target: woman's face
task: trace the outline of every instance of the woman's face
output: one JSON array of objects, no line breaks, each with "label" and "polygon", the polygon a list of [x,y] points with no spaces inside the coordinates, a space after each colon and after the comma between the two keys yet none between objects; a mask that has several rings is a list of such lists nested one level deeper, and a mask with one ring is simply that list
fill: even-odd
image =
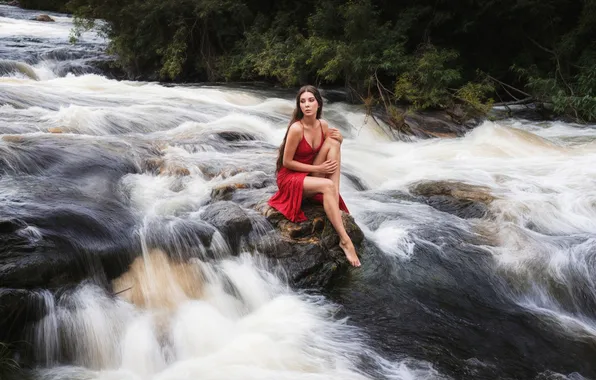
[{"label": "woman's face", "polygon": [[319,105],[313,93],[309,92],[304,92],[300,97],[300,106],[302,113],[306,116],[316,115]]}]

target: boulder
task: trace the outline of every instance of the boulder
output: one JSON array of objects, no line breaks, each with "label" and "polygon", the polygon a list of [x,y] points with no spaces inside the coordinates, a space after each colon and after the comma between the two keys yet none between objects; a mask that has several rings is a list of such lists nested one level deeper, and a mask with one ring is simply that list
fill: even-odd
[{"label": "boulder", "polygon": [[413,134],[419,137],[446,137],[451,138],[463,135],[478,124],[473,119],[462,123],[455,117],[444,111],[420,111],[406,114],[405,119]]},{"label": "boulder", "polygon": [[376,109],[375,116],[382,120],[388,124],[393,126],[393,131],[398,131],[402,134],[401,138],[409,136],[415,136],[419,138],[453,138],[464,135],[482,122],[481,117],[470,117],[466,115],[460,107],[455,107],[445,110],[434,110],[414,111],[402,106],[395,107],[401,120],[390,121],[390,117],[384,109]]},{"label": "boulder", "polygon": [[496,198],[490,193],[490,188],[483,186],[473,185],[461,182],[451,181],[428,181],[418,183],[411,187],[412,193],[423,196],[440,195],[449,196],[464,200],[469,200],[489,204]]},{"label": "boulder", "polygon": [[423,201],[429,205],[441,211],[450,213],[466,219],[469,218],[480,218],[486,216],[490,211],[488,206],[495,198],[490,192],[489,187],[474,185],[453,181],[428,181],[416,183],[410,187],[410,192],[415,195],[421,196]]},{"label": "boulder", "polygon": [[35,17],[36,22],[37,21],[46,22],[55,22],[55,20],[48,15],[46,14],[42,14]]},{"label": "boulder", "polygon": [[[282,268],[291,284],[297,287],[306,288],[326,287],[336,274],[344,272],[351,267],[339,245],[339,238],[335,230],[326,216],[321,204],[307,201],[303,203],[303,210],[309,220],[299,223],[293,223],[288,220],[280,213],[263,202],[256,207],[275,228],[274,232],[262,238],[257,244],[256,249],[270,259],[273,264]],[[344,225],[356,248],[359,253],[365,236],[350,214],[342,213]]]},{"label": "boulder", "polygon": [[[303,210],[309,220],[299,223],[292,223],[276,210],[268,206],[266,201],[271,195],[267,190],[273,181],[263,174],[251,176],[238,175],[212,189],[211,198],[214,202],[205,209],[201,217],[220,231],[228,240],[234,254],[239,253],[241,241],[248,243],[248,248],[262,254],[273,267],[280,268],[293,286],[304,288],[319,288],[328,285],[335,275],[346,271],[350,265],[339,245],[339,237],[326,216],[322,204],[306,200],[303,204]],[[359,253],[365,235],[349,214],[342,213],[344,225]],[[245,206],[256,210],[260,215],[249,215],[250,211],[242,208],[236,202],[240,202]],[[253,231],[253,224],[258,226],[271,225],[271,230],[261,228],[257,231]],[[267,220],[258,221],[259,217]]]},{"label": "boulder", "polygon": [[214,254],[208,249],[211,245],[215,228],[208,223],[203,221],[184,218],[170,217],[154,218],[145,224],[145,232],[147,249],[152,250],[160,250],[167,253],[173,257],[170,258],[182,261],[197,257],[201,259],[213,258]]},{"label": "boulder", "polygon": [[18,219],[2,219],[0,223],[0,283],[4,287],[24,288],[47,287],[57,286],[80,279],[80,273],[76,273],[68,267],[71,262],[67,256],[60,254],[60,248],[52,239],[41,238],[30,232],[26,223]]},{"label": "boulder", "polygon": [[239,244],[242,237],[247,235],[252,229],[251,219],[245,210],[236,203],[228,201],[221,201],[212,204],[206,207],[201,214],[202,219],[220,231],[221,235],[227,239],[233,254],[238,253]]}]

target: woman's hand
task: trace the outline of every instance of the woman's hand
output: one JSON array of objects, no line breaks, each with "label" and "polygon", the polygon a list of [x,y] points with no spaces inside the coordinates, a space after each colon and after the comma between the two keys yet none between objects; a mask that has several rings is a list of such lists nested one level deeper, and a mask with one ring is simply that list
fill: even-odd
[{"label": "woman's hand", "polygon": [[338,164],[336,160],[327,160],[322,164],[317,166],[317,169],[319,173],[327,175],[333,174],[338,168]]},{"label": "woman's hand", "polygon": [[343,141],[343,137],[339,130],[335,128],[331,128],[331,126],[328,131],[328,133],[329,137],[334,139],[338,141],[341,144]]}]

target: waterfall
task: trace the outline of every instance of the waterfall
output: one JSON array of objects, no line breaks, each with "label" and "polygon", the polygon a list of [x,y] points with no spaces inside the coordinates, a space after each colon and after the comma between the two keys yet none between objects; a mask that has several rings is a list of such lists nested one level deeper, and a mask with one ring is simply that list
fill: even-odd
[{"label": "waterfall", "polygon": [[[199,379],[411,379],[490,378],[578,379],[595,377],[596,278],[596,126],[514,119],[487,121],[459,138],[396,140],[358,106],[337,102],[325,103],[324,118],[343,133],[341,192],[365,238],[361,266],[323,290],[291,288],[280,269],[272,266],[256,248],[256,241],[277,232],[254,206],[273,194],[276,152],[293,109],[292,92],[232,86],[178,85],[111,80],[92,67],[92,60],[105,58],[106,41],[90,30],[77,45],[67,43],[72,19],[55,13],[56,23],[41,23],[29,20],[35,12],[0,5],[0,240],[0,309],[11,311],[1,318],[0,340],[13,344],[16,359],[24,361],[28,376],[35,380],[98,379],[172,380]],[[228,198],[244,213],[251,232],[236,237],[214,224],[205,211],[217,201],[212,194],[224,185],[239,188]]]}]

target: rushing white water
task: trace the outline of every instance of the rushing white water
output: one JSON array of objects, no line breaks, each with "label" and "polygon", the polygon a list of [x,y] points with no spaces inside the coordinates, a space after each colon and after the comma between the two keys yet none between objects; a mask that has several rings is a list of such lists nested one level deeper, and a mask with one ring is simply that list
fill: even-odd
[{"label": "rushing white water", "polygon": [[[167,258],[144,251],[146,264],[115,284],[120,295],[115,300],[91,282],[65,293],[56,301],[50,292],[42,293],[48,314],[37,323],[32,333],[37,357],[43,366],[35,375],[40,379],[157,379],[161,380],[208,379],[361,379],[370,378],[358,369],[361,355],[373,356],[388,378],[406,379],[440,375],[430,366],[417,361],[392,363],[375,354],[361,341],[357,330],[334,318],[335,306],[319,297],[301,295],[292,291],[249,256],[207,264],[196,260],[181,267],[167,264]],[[284,134],[283,124],[293,107],[290,101],[237,90],[216,88],[164,87],[154,83],[118,82],[94,74],[57,76],[50,61],[45,60],[25,68],[32,71],[28,77],[17,71],[0,78],[0,118],[5,126],[4,133],[67,146],[98,144],[109,150],[113,143],[135,150],[138,141],[162,145],[163,159],[168,165],[188,168],[190,176],[184,177],[131,174],[120,179],[121,192],[127,195],[139,220],[150,229],[141,229],[140,238],[153,233],[150,226],[166,218],[171,222],[160,226],[160,234],[177,237],[176,224],[188,220],[200,220],[200,208],[209,197],[212,188],[225,183],[226,177],[204,178],[199,166],[207,161],[230,167],[242,167],[254,160],[254,152],[219,152],[208,145],[197,143],[192,150],[178,146],[179,142],[203,141],[215,132],[226,131],[245,133],[262,142],[276,145]],[[69,18],[54,16],[56,24],[6,18],[0,18],[0,38],[32,37],[65,40],[71,26]],[[24,162],[9,148],[10,140],[0,140],[0,148],[14,167]],[[102,178],[76,184],[86,191],[105,187]],[[210,246],[223,253],[228,249],[226,243],[216,233]],[[260,149],[263,160],[257,164],[273,165],[274,151]],[[58,365],[65,354],[75,366],[65,367]],[[90,154],[83,148],[74,160]],[[186,278],[189,269],[199,277]],[[122,154],[126,151],[112,149],[111,154]],[[240,173],[236,177],[245,179],[249,173]],[[350,117],[360,117],[357,110]]]},{"label": "rushing white water", "polygon": [[[490,230],[493,242],[482,247],[494,257],[497,268],[511,286],[505,296],[524,309],[575,337],[596,340],[596,319],[573,293],[573,284],[581,283],[585,293],[595,298],[596,210],[596,127],[552,122],[537,123],[519,120],[485,122],[462,138],[396,142],[358,107],[337,103],[325,106],[324,117],[344,133],[342,171],[359,180],[360,184],[342,176],[342,195],[367,238],[394,260],[411,261],[417,241],[416,231],[440,221],[451,228],[479,236]],[[420,379],[443,378],[429,363],[407,359],[390,361],[372,352],[357,329],[334,317],[335,306],[323,298],[303,295],[287,288],[284,282],[250,255],[209,264],[194,259],[182,269],[169,262],[151,269],[151,253],[146,248],[142,256],[149,261],[134,275],[142,296],[127,295],[126,285],[115,299],[93,283],[85,283],[55,300],[48,291],[43,294],[49,314],[33,328],[33,341],[45,368],[36,373],[40,380],[90,379],[173,380],[198,379],[359,379],[372,377],[361,370],[361,355],[373,358],[380,376],[393,379]],[[176,227],[181,223],[197,223],[213,189],[226,184],[255,182],[272,172],[277,146],[283,137],[294,102],[288,97],[255,90],[208,86],[167,87],[156,83],[117,81],[93,74],[58,76],[46,62],[30,66],[39,81],[16,72],[0,77],[0,119],[3,137],[15,135],[32,144],[13,149],[14,136],[0,139],[0,151],[11,166],[31,165],[22,158],[38,146],[57,146],[73,152],[73,164],[101,151],[107,158],[132,156],[136,167],[143,167],[142,151],[149,145],[162,153],[164,176],[148,172],[124,175],[116,184],[119,194],[128,200],[140,227],[138,239],[150,238],[157,222],[162,234],[180,242]],[[418,202],[390,199],[389,193],[409,193],[413,184],[431,180],[448,180],[483,186],[497,199],[489,205],[491,217],[466,221]],[[52,25],[0,17],[0,38],[23,36],[67,40],[71,23],[65,16]],[[225,131],[250,136],[254,144],[235,149],[213,137]],[[83,177],[75,185],[78,190],[100,194],[107,185],[104,178]],[[212,246],[224,257],[229,247],[216,232]],[[60,366],[60,348],[64,344],[74,367]],[[21,184],[0,191],[7,198]],[[142,272],[156,284],[142,282]],[[198,238],[191,243],[204,250]]]},{"label": "rushing white water", "polygon": [[[510,275],[524,282],[533,281],[535,291],[520,294],[520,303],[568,328],[595,337],[596,325],[593,319],[563,310],[543,287],[551,280],[567,283],[566,271],[574,267],[591,283],[593,270],[588,263],[596,245],[596,196],[593,190],[596,179],[596,147],[593,128],[578,129],[558,123],[537,124],[514,122],[510,125],[486,122],[463,138],[406,143],[390,141],[375,125],[364,125],[364,115],[356,110],[347,115],[343,106],[330,105],[326,112],[327,118],[347,136],[343,150],[343,171],[355,175],[370,189],[408,191],[410,184],[425,180],[454,180],[488,187],[497,200],[491,206],[496,220],[478,222],[495,230],[499,245],[490,249]],[[94,356],[80,363],[95,368],[106,368],[93,361],[107,356],[116,358],[115,347],[122,349],[121,368],[143,379],[159,373],[159,379],[206,378],[233,378],[249,365],[251,378],[359,378],[348,363],[324,365],[362,350],[339,343],[353,340],[340,324],[329,322],[324,316],[325,306],[314,304],[295,295],[271,296],[263,284],[256,294],[269,299],[263,307],[246,316],[221,311],[207,301],[184,303],[171,323],[174,337],[174,354],[160,354],[149,315],[133,317],[134,311],[125,312],[131,321],[120,341],[82,351]],[[27,79],[1,78],[2,89],[12,89],[33,106],[24,108],[4,105],[2,115],[14,132],[37,138],[80,140],[118,137],[126,143],[135,138],[150,141],[194,141],[219,131],[248,133],[269,144],[277,144],[284,132],[284,122],[292,107],[290,100],[273,99],[220,88],[165,88],[157,85],[110,81],[94,75],[35,82]],[[125,176],[121,183],[139,214],[151,217],[175,216],[183,211],[198,211],[213,189],[225,182],[225,178],[204,179],[198,167],[206,160],[233,167],[259,167],[273,164],[275,151],[261,150],[262,161],[253,164],[254,152],[214,152],[206,147],[193,151],[170,145],[164,149],[166,163],[182,165],[190,170],[190,176],[184,178],[182,189],[172,189],[181,180],[177,177],[140,174]],[[364,221],[368,213],[388,214],[410,212],[411,218],[390,218],[375,228],[362,224],[368,236],[388,254],[406,258],[412,255],[411,231],[437,217],[438,211],[420,204],[388,204],[364,197],[344,178],[341,190],[357,221]],[[192,344],[187,337],[206,333],[199,327],[192,327],[202,313],[207,313],[209,330],[224,332],[214,341]],[[302,353],[309,345],[299,339],[314,339],[323,332],[320,350],[330,353],[331,362],[311,363],[316,353]],[[123,317],[109,316],[125,306],[114,303],[108,313],[100,307],[103,320],[81,330],[89,332]],[[264,333],[258,330],[269,325],[284,328],[282,335],[297,342],[278,342],[269,328]],[[250,262],[237,263],[245,272],[234,278],[240,281],[255,270]],[[557,236],[574,236],[580,243],[553,240]],[[66,134],[52,136],[47,129],[60,127]],[[451,222],[465,230],[471,228],[456,218]],[[296,314],[312,327],[295,323]],[[171,366],[162,356],[179,358]],[[100,371],[99,378],[111,375]]]},{"label": "rushing white water", "polygon": [[[165,309],[161,297],[147,309],[138,309],[126,302],[106,297],[102,290],[91,285],[81,285],[67,300],[68,304],[56,306],[46,318],[53,322],[42,322],[38,328],[46,345],[59,345],[58,337],[47,336],[47,331],[55,331],[56,325],[60,326],[62,339],[73,344],[67,349],[75,354],[75,364],[82,367],[78,369],[53,369],[40,372],[41,378],[67,379],[80,378],[110,379],[169,379],[176,380],[202,378],[209,379],[258,378],[297,379],[362,379],[367,378],[355,370],[356,355],[364,348],[357,335],[343,323],[332,319],[333,307],[319,298],[300,296],[291,292],[272,275],[260,270],[248,255],[235,260],[225,260],[214,266],[198,262],[184,266],[198,268],[204,282],[196,281],[191,284],[193,289],[200,289],[201,299],[176,298],[172,278],[160,278],[167,269],[162,265],[154,270],[162,275],[148,277],[148,286],[155,286],[166,298],[177,300]],[[229,285],[237,291],[235,296],[230,294]],[[182,272],[177,271],[178,280]]]}]

